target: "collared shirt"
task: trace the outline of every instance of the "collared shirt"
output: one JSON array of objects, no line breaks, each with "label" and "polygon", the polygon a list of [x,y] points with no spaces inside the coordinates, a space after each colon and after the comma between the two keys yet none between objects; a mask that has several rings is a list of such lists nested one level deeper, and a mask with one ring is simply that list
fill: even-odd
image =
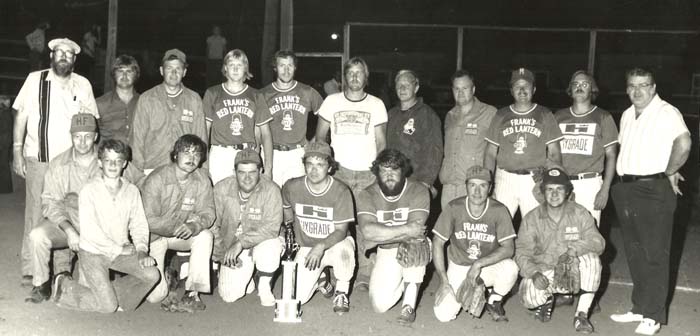
[{"label": "collared shirt", "polygon": [[640,116],[636,117],[634,105],[625,110],[621,118],[619,140],[621,146],[617,162],[617,174],[622,175],[648,175],[662,172],[666,170],[672,149],[674,140],[679,136],[689,131],[679,110],[660,98],[658,93],[643,111]]},{"label": "collared shirt", "polygon": [[[90,82],[85,78],[75,73],[71,74],[66,85],[61,85],[52,69],[29,73],[14,103],[13,108],[18,111],[23,111],[28,115],[25,141],[23,151],[24,156],[34,158],[41,159],[39,154],[42,150],[47,152],[48,162],[72,146],[70,128],[72,116],[78,113],[89,113],[99,118],[97,107]],[[46,78],[49,90],[48,97],[48,107],[43,116],[40,111],[40,79],[43,71],[48,71]]]},{"label": "collared shirt", "polygon": [[165,237],[173,237],[176,229],[192,217],[199,217],[194,223],[199,231],[210,228],[215,218],[215,213],[212,187],[208,176],[204,169],[200,168],[191,173],[182,185],[176,177],[176,163],[172,163],[155,169],[146,179],[142,188],[142,194],[145,213],[148,220],[152,241]]},{"label": "collared shirt", "polygon": [[133,165],[140,170],[151,169],[170,163],[169,154],[173,145],[180,136],[187,134],[193,134],[199,136],[203,141],[208,142],[201,98],[197,93],[183,86],[181,91],[176,97],[169,97],[164,84],[160,84],[145,92],[141,95],[137,103],[129,140],[132,150]]},{"label": "collared shirt", "polygon": [[97,107],[101,117],[98,123],[100,134],[100,141],[111,139],[115,139],[123,141],[128,144],[129,138],[129,133],[134,116],[134,112],[140,95],[133,89],[133,96],[128,104],[122,101],[116,91],[112,91],[108,92],[96,99]]},{"label": "collared shirt", "polygon": [[530,278],[535,273],[553,269],[558,262],[558,258],[571,247],[575,250],[577,256],[592,253],[599,255],[603,253],[605,246],[605,240],[599,232],[593,218],[587,209],[573,201],[564,201],[562,217],[557,224],[549,215],[546,204],[542,204],[524,216],[515,243],[515,260],[519,267],[521,275],[526,278]]},{"label": "collared shirt", "polygon": [[415,104],[407,110],[401,110],[400,105],[389,109],[386,136],[387,148],[398,149],[410,159],[413,165],[413,178],[432,186],[440,169],[443,154],[441,122],[434,110],[428,105],[424,103],[421,97]]},{"label": "collared shirt", "polygon": [[76,197],[86,183],[102,174],[98,164],[97,152],[93,152],[93,159],[87,167],[83,167],[76,162],[73,148],[70,148],[55,158],[50,162],[46,173],[44,177],[44,187],[41,195],[42,213],[50,222],[57,225],[62,222],[69,221],[78,230],[80,225],[77,216],[78,212],[77,197],[72,200],[65,198],[70,194]]},{"label": "collared shirt", "polygon": [[82,225],[79,245],[81,249],[91,253],[104,255],[113,260],[122,253],[123,247],[130,244],[129,235],[134,246],[137,251],[148,252],[149,230],[140,194],[138,188],[125,179],[120,177],[121,187],[114,196],[108,189],[103,178],[99,177],[86,184],[80,192],[79,210]]},{"label": "collared shirt", "polygon": [[564,138],[560,142],[563,166],[568,174],[573,175],[582,173],[595,172],[603,173],[606,147],[618,144],[618,130],[610,113],[594,105],[591,110],[583,114],[577,115],[569,108],[562,109],[554,113]]},{"label": "collared shirt", "polygon": [[330,124],[331,144],[335,154],[335,160],[342,166],[353,171],[368,171],[377,154],[377,149],[375,133],[375,127],[387,123],[387,113],[383,102],[379,98],[367,93],[362,99],[355,101],[348,99],[342,91],[328,96],[323,102],[317,115]]},{"label": "collared shirt", "polygon": [[444,158],[440,172],[440,181],[444,184],[454,184],[461,185],[465,183],[466,179],[466,170],[472,166],[477,165],[482,165],[486,144],[484,139],[492,120],[496,113],[496,108],[490,105],[480,102],[475,96],[473,108],[465,115],[461,114],[458,107],[455,107],[448,112],[445,118],[444,127],[445,136],[444,153]]},{"label": "collared shirt", "polygon": [[248,197],[247,201],[241,199],[237,180],[235,176],[231,176],[217,183],[214,189],[214,194],[217,216],[213,227],[214,239],[213,258],[220,261],[228,249],[240,240],[243,249],[249,249],[264,241],[278,236],[283,217],[282,199],[279,187],[266,176],[261,175],[259,182]]},{"label": "collared shirt", "polygon": [[499,109],[492,121],[485,139],[492,144],[499,147],[496,161],[499,168],[506,170],[515,170],[533,168],[545,166],[547,155],[547,145],[560,141],[563,137],[551,110],[535,103],[530,110],[523,112],[517,111],[510,106]]},{"label": "collared shirt", "polygon": [[260,92],[267,104],[269,112],[273,119],[270,124],[270,128],[274,144],[291,146],[296,145],[303,145],[306,143],[307,127],[307,121],[310,113],[317,113],[323,101],[323,99],[315,89],[305,84],[295,81],[291,87],[285,90],[278,88],[275,81],[263,88]]}]

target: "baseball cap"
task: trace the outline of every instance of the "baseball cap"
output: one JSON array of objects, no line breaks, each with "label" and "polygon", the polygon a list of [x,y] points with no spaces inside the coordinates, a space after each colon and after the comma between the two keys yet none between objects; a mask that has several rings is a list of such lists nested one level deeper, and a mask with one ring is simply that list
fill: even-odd
[{"label": "baseball cap", "polygon": [[487,169],[479,165],[475,165],[467,169],[466,174],[466,179],[467,183],[470,179],[478,179],[489,182],[492,182],[491,172]]},{"label": "baseball cap", "polygon": [[91,114],[83,113],[72,115],[70,131],[71,133],[78,132],[97,132],[97,125],[95,117]]},{"label": "baseball cap", "polygon": [[554,167],[556,168],[551,168],[547,170],[543,176],[542,185],[552,184],[569,185],[570,181],[567,174],[564,170]]},{"label": "baseball cap", "polygon": [[174,59],[178,59],[179,60],[184,64],[186,64],[186,56],[183,52],[178,49],[170,49],[165,52],[161,62],[163,62]]},{"label": "baseball cap", "polygon": [[529,70],[525,68],[518,68],[520,69],[513,70],[511,75],[510,84],[511,85],[517,81],[518,80],[523,79],[529,82],[533,85],[535,85],[535,77],[533,73]]},{"label": "baseball cap", "polygon": [[258,165],[262,164],[259,154],[254,150],[249,148],[247,148],[238,152],[235,157],[234,166],[236,166],[240,163],[254,163]]},{"label": "baseball cap", "polygon": [[304,148],[305,150],[305,158],[309,156],[314,155],[326,158],[332,156],[331,149],[327,143],[323,142],[308,142]]},{"label": "baseball cap", "polygon": [[49,49],[52,51],[59,45],[65,45],[72,49],[76,55],[80,53],[81,49],[79,45],[73,41],[67,38],[55,38],[57,39],[52,39],[48,44]]}]

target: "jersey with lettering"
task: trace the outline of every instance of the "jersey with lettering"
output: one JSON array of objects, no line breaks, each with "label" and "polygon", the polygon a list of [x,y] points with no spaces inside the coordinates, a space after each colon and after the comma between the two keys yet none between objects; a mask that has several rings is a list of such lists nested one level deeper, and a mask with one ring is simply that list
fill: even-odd
[{"label": "jersey with lettering", "polygon": [[335,231],[335,225],[352,222],[355,220],[351,191],[344,183],[329,176],[330,182],[327,188],[320,193],[315,193],[308,187],[306,175],[288,180],[282,188],[283,206],[286,210],[290,208],[294,211],[294,230],[296,241],[301,247],[313,247]]},{"label": "jersey with lettering", "polygon": [[[382,192],[377,181],[360,192],[357,197],[357,215],[369,215],[375,218],[377,223],[387,226],[396,226],[406,224],[411,213],[420,212],[429,213],[430,205],[430,196],[428,188],[421,183],[416,181],[408,177],[402,191],[395,199],[388,199]],[[398,243],[380,245],[381,248],[390,248],[397,247]]]},{"label": "jersey with lettering", "polygon": [[368,94],[361,100],[353,101],[346,98],[343,92],[327,96],[318,112],[319,117],[330,123],[331,142],[335,155],[335,160],[345,168],[357,171],[368,171],[377,154],[376,148],[375,126],[387,123],[387,111],[382,101],[376,97]]},{"label": "jersey with lettering", "polygon": [[605,149],[609,146],[616,144],[618,140],[618,131],[613,119],[609,112],[594,105],[593,110],[581,115],[577,115],[569,108],[559,110],[554,114],[564,138],[560,143],[562,156],[562,162],[565,169],[571,175],[589,172],[604,172]]},{"label": "jersey with lettering", "polygon": [[305,144],[306,140],[308,114],[317,112],[324,100],[317,91],[308,85],[295,81],[291,88],[285,90],[281,89],[273,82],[260,91],[266,101],[272,120],[270,126],[273,140],[275,144],[289,145]]},{"label": "jersey with lettering", "polygon": [[509,211],[506,206],[494,199],[488,198],[483,212],[480,216],[473,216],[468,208],[468,197],[460,197],[450,202],[447,208],[440,215],[433,230],[436,237],[445,241],[449,240],[448,253],[448,259],[459,265],[470,266],[477,260],[490,254],[499,247],[502,242],[516,237]]},{"label": "jersey with lettering", "polygon": [[245,143],[256,143],[255,134],[255,126],[260,126],[272,120],[266,104],[257,90],[246,85],[241,91],[234,93],[227,90],[222,83],[211,87],[206,92],[203,101],[203,107],[206,120],[211,123],[211,145],[227,146]]},{"label": "jersey with lettering", "polygon": [[499,168],[507,170],[515,170],[545,166],[547,154],[547,145],[562,140],[562,135],[555,119],[550,110],[535,103],[531,109],[525,112],[517,112],[510,106],[499,109],[491,123],[485,139],[489,142],[499,147],[496,161]]}]

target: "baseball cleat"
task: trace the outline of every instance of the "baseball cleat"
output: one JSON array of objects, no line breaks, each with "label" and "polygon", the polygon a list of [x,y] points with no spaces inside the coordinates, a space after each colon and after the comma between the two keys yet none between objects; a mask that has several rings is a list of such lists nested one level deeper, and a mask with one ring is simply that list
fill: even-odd
[{"label": "baseball cleat", "polygon": [[610,315],[610,317],[613,321],[621,323],[637,322],[641,322],[643,320],[643,316],[640,314],[636,314],[630,311],[623,314],[614,314]]},{"label": "baseball cleat", "polygon": [[507,317],[504,309],[502,305],[502,301],[496,301],[492,304],[486,304],[486,308],[487,312],[491,315],[493,321],[500,322],[508,322],[508,318]]},{"label": "baseball cleat", "polygon": [[261,291],[259,290],[258,294],[260,298],[261,305],[265,307],[270,307],[275,306],[276,302],[276,300],[273,294],[269,291]]},{"label": "baseball cleat", "polygon": [[555,304],[556,306],[560,306],[565,305],[570,306],[574,304],[574,296],[571,294],[561,294],[555,296]]},{"label": "baseball cleat", "polygon": [[317,282],[317,289],[324,297],[329,298],[333,297],[334,293],[334,287],[330,280],[330,273],[327,267],[321,274]]},{"label": "baseball cleat", "polygon": [[405,304],[402,308],[399,316],[397,319],[398,322],[403,325],[409,325],[413,323],[415,321],[416,317],[416,313],[414,308],[409,305]]},{"label": "baseball cleat", "polygon": [[643,318],[639,325],[637,327],[635,331],[635,333],[645,335],[653,335],[659,332],[660,328],[660,323],[657,323],[655,320],[647,318]]},{"label": "baseball cleat", "polygon": [[202,302],[198,292],[192,291],[186,291],[180,301],[182,305],[191,307],[193,311],[199,310],[201,311],[206,309],[206,305]]},{"label": "baseball cleat", "polygon": [[589,334],[594,332],[594,328],[590,321],[584,312],[578,312],[576,316],[574,317],[573,324],[575,331],[578,332]]},{"label": "baseball cleat", "polygon": [[34,286],[30,292],[29,297],[25,298],[25,302],[38,304],[49,299],[51,292],[51,285],[49,281],[48,281],[43,284],[39,286]]},{"label": "baseball cleat", "polygon": [[53,280],[51,291],[51,300],[54,302],[58,302],[63,294],[64,290],[64,284],[65,280],[70,279],[70,275],[66,272],[63,272],[56,275]]},{"label": "baseball cleat", "polygon": [[546,302],[546,303],[540,306],[535,309],[535,319],[541,322],[545,323],[546,322],[550,322],[554,304],[553,303],[553,298],[549,297]]},{"label": "baseball cleat", "polygon": [[336,314],[341,315],[345,313],[349,312],[349,300],[347,294],[342,292],[335,292],[335,295],[333,299],[333,310]]}]

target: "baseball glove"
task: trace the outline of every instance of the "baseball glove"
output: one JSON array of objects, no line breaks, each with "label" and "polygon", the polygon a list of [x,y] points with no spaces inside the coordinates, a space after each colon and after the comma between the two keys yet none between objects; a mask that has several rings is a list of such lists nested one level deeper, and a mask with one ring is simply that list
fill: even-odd
[{"label": "baseball glove", "polygon": [[408,241],[409,242],[400,242],[396,258],[399,264],[403,267],[415,267],[426,266],[431,261],[432,255],[432,244],[429,238],[426,237],[421,239]]},{"label": "baseball glove", "polygon": [[456,294],[457,300],[462,306],[462,308],[474,317],[480,317],[483,311],[486,301],[484,284],[481,278],[477,278],[477,283],[473,287],[468,279],[463,280]]},{"label": "baseball glove", "polygon": [[554,270],[553,285],[554,290],[559,293],[575,293],[579,291],[580,287],[580,280],[578,266],[578,258],[572,257],[565,253],[560,258]]}]

